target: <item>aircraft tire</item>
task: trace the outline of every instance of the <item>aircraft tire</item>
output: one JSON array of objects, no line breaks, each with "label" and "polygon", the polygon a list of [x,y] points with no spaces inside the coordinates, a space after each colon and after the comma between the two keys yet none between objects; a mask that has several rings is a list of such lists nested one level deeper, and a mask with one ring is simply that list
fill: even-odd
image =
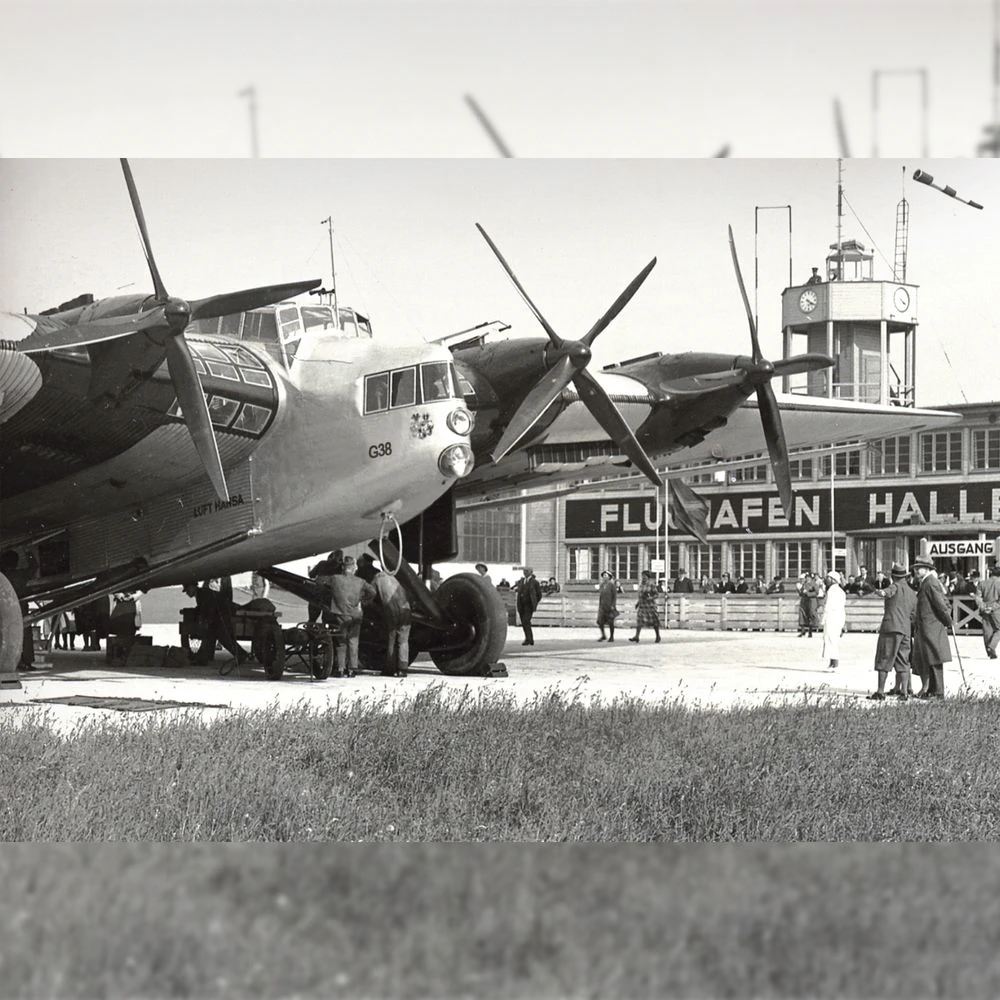
[{"label": "aircraft tire", "polygon": [[15,673],[21,657],[24,632],[23,618],[19,600],[13,587],[5,575],[0,574],[0,673]]},{"label": "aircraft tire", "polygon": [[285,650],[282,630],[280,625],[275,624],[268,626],[263,626],[259,639],[260,661],[269,680],[280,680],[283,675],[285,659]]},{"label": "aircraft tire", "polygon": [[474,573],[462,573],[450,577],[443,582],[434,595],[446,616],[457,624],[467,624],[471,626],[467,647],[457,651],[430,651],[431,659],[442,673],[455,676],[467,676],[482,673],[486,666],[497,661],[503,652],[507,636],[507,611],[500,596],[493,586]]}]

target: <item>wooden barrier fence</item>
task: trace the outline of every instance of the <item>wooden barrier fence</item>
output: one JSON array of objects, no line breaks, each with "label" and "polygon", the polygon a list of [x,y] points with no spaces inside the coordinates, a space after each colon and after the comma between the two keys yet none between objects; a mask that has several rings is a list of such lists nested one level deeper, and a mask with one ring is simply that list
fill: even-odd
[{"label": "wooden barrier fence", "polygon": [[[704,594],[666,594],[658,599],[661,623],[668,629],[770,631],[798,631],[798,595]],[[596,628],[598,601],[596,594],[564,591],[543,598],[533,617],[533,625]],[[881,598],[868,596],[863,598],[848,596],[846,606],[848,632],[878,632],[885,604]],[[956,632],[981,632],[981,622],[972,597],[951,597],[953,620]],[[635,594],[627,592],[618,596],[619,616],[616,621],[617,628],[632,629],[635,625]],[[516,625],[515,595],[511,592],[503,595],[509,612],[509,622]],[[821,616],[823,604],[820,600],[819,612]]]}]

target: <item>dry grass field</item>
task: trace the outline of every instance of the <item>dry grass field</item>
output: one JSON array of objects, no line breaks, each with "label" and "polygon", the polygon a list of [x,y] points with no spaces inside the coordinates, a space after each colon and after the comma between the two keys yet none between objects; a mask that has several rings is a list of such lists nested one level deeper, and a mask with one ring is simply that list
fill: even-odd
[{"label": "dry grass field", "polygon": [[1000,855],[994,846],[890,845],[250,845],[8,845],[1,854],[4,997],[900,997],[995,997],[1000,989]]},{"label": "dry grass field", "polygon": [[390,713],[367,701],[338,712],[240,712],[211,724],[199,718],[84,724],[71,736],[48,729],[43,718],[0,727],[0,833],[8,843],[0,853],[1,994],[5,997],[986,997],[1000,996],[1000,850],[993,843],[1000,833],[1000,778],[996,769],[1000,701],[973,698],[873,712],[820,699],[797,706],[698,712],[672,701],[653,706],[630,698],[599,706],[552,692],[519,712],[498,696],[448,698],[433,688]]}]

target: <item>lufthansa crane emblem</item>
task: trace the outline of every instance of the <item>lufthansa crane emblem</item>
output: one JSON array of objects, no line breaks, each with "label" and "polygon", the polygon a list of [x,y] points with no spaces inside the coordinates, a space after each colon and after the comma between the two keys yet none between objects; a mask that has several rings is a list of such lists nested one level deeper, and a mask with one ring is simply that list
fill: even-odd
[{"label": "lufthansa crane emblem", "polygon": [[433,430],[434,426],[433,420],[430,414],[426,413],[415,413],[411,416],[410,427],[410,432],[412,437],[422,439],[429,437]]}]

